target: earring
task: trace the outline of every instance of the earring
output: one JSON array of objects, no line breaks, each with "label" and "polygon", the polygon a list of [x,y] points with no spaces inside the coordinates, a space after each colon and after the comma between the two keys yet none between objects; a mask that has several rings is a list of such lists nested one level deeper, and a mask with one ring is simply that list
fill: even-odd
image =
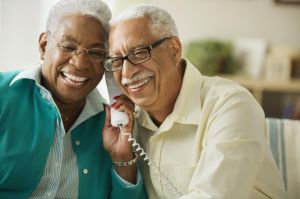
[{"label": "earring", "polygon": [[43,55],[40,59],[39,64],[41,67],[44,63],[44,57]]}]

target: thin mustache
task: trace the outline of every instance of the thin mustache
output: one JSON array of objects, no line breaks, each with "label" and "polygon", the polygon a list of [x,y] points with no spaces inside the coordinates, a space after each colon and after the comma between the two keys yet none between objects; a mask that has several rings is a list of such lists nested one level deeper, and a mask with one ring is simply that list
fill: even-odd
[{"label": "thin mustache", "polygon": [[132,83],[148,77],[151,76],[155,75],[154,74],[153,72],[148,72],[144,73],[140,73],[135,75],[131,78],[130,79],[123,77],[122,76],[121,83],[123,85],[128,85]]}]

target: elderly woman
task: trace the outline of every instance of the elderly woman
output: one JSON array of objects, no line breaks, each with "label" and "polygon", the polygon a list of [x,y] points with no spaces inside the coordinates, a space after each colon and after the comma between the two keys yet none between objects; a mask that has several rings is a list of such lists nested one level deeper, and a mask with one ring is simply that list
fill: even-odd
[{"label": "elderly woman", "polygon": [[[143,182],[136,167],[130,144],[112,132],[117,129],[110,127],[109,118],[105,120],[105,115],[102,98],[95,88],[103,76],[104,69],[102,63],[107,53],[107,40],[109,28],[108,22],[112,16],[108,6],[99,0],[61,0],[50,11],[47,23],[47,31],[41,34],[39,38],[39,48],[41,60],[41,67],[34,69],[18,72],[0,73],[0,198],[128,198],[132,199],[145,197]],[[129,160],[131,164],[125,167],[112,166],[112,162],[125,162]],[[130,112],[123,107],[123,111]],[[132,120],[132,114],[129,118]]]}]

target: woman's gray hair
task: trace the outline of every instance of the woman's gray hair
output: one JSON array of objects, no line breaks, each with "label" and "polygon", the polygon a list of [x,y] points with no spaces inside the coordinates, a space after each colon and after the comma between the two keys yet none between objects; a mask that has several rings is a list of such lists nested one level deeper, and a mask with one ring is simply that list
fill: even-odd
[{"label": "woman's gray hair", "polygon": [[111,20],[111,12],[108,6],[103,2],[99,0],[62,0],[58,2],[50,9],[47,21],[47,25],[46,27],[47,31],[51,31],[55,26],[59,24],[62,17],[71,15],[75,14],[92,17],[101,23],[104,29],[106,34],[108,35],[110,29],[109,22],[110,18]]},{"label": "woman's gray hair", "polygon": [[132,6],[122,12],[110,21],[111,26],[112,26],[117,23],[122,23],[122,21],[140,18],[147,18],[149,23],[149,28],[152,35],[156,37],[163,37],[178,36],[178,33],[176,25],[170,14],[165,10],[156,6],[145,4],[140,4],[138,5]]}]

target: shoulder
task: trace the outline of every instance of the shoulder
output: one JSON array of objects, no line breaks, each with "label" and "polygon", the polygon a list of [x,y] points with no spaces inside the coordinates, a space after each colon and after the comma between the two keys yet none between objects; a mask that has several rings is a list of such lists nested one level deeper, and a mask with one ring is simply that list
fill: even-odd
[{"label": "shoulder", "polygon": [[211,111],[219,113],[224,111],[225,112],[230,111],[228,110],[234,111],[241,112],[247,112],[250,116],[250,112],[254,114],[264,115],[263,111],[260,105],[250,92],[245,88],[233,81],[226,79],[218,77],[204,77],[204,79],[201,91],[201,99],[203,108],[209,108]]},{"label": "shoulder", "polygon": [[208,108],[211,110],[216,110],[222,108],[232,107],[234,105],[238,105],[234,107],[255,107],[259,109],[259,105],[253,96],[248,90],[237,83],[237,82],[227,79],[216,76],[211,77],[203,75],[194,67],[188,61],[181,90],[181,95],[184,95],[183,99],[186,101],[191,99],[191,96],[193,96],[200,101],[200,106],[201,110]]},{"label": "shoulder", "polygon": [[236,82],[231,80],[219,77],[218,76],[212,77],[203,76],[203,82],[201,92],[202,90],[202,95],[206,98],[226,98],[232,96],[240,96],[240,95],[249,97],[252,101],[254,99],[249,91],[245,88],[240,85]]},{"label": "shoulder", "polygon": [[192,64],[186,60],[187,66],[185,72],[185,76],[184,80],[186,80],[186,84],[196,89],[200,87],[201,97],[206,99],[207,98],[215,98],[215,97],[219,98],[230,95],[240,93],[251,96],[251,95],[247,89],[238,84],[238,83],[231,80],[215,76],[212,77],[203,75]]},{"label": "shoulder", "polygon": [[9,85],[11,82],[21,71],[12,71],[10,72],[0,72],[0,88],[2,88],[4,86],[9,86]]},{"label": "shoulder", "polygon": [[[0,95],[0,102],[7,101],[15,100],[16,101],[20,100],[20,96],[25,97],[24,94],[29,93],[26,95],[32,95],[33,90],[35,83],[33,80],[25,79],[20,79],[16,81],[13,80],[23,71],[13,71],[11,72],[0,72],[0,93],[5,95]],[[31,92],[27,91],[31,90]]]},{"label": "shoulder", "polygon": [[27,73],[31,70],[18,70],[16,71],[4,72],[0,72],[0,91],[3,92],[3,90],[7,89],[16,88],[21,88],[25,87],[29,84],[30,85],[35,84],[35,80],[31,76],[29,77]]}]

